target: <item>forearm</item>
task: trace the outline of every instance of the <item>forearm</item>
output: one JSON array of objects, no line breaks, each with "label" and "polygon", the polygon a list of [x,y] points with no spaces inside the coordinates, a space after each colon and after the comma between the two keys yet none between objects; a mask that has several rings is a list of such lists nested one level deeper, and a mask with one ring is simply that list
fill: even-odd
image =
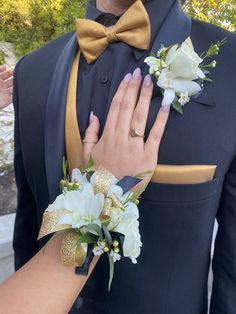
[{"label": "forearm", "polygon": [[[68,312],[76,298],[81,291],[89,276],[87,277],[76,275],[73,267],[67,267],[62,265],[59,254],[61,242],[61,236],[51,240],[44,251],[42,250],[28,263],[12,277],[0,286],[0,303],[1,311],[6,314],[9,313],[29,314],[33,313],[38,314],[51,313],[64,314]],[[92,263],[90,269],[90,274],[99,259],[95,258]]]}]

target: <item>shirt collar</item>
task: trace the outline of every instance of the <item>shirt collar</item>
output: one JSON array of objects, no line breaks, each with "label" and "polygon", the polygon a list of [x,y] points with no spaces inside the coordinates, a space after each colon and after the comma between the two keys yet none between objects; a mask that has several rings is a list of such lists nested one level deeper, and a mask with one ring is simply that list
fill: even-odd
[{"label": "shirt collar", "polygon": [[[176,9],[176,2],[178,2],[178,0],[164,0],[160,6],[160,0],[148,0],[144,5],[146,9],[150,19],[151,27],[151,35],[150,50],[152,46],[154,42],[154,41],[163,25],[166,21],[168,17],[168,16],[172,11]],[[94,21],[98,19],[104,12],[100,11],[96,6],[96,0],[91,0],[87,2],[86,14],[86,18]],[[132,48],[137,59],[141,58],[145,52],[145,51],[132,47]],[[173,27],[175,27],[174,24]],[[159,1],[159,6],[158,4]]]},{"label": "shirt collar", "polygon": [[95,0],[91,0],[87,2],[86,11],[86,19],[88,19],[96,21],[96,20],[104,13],[100,11],[96,6],[96,2]]}]

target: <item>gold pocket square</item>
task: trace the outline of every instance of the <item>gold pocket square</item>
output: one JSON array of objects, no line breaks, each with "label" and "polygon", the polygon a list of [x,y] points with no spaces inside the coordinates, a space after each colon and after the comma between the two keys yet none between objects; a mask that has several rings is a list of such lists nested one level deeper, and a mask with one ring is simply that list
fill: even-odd
[{"label": "gold pocket square", "polygon": [[193,184],[204,183],[208,181],[213,180],[217,166],[215,165],[163,165],[159,164],[156,168],[151,181],[154,183],[171,184]]}]

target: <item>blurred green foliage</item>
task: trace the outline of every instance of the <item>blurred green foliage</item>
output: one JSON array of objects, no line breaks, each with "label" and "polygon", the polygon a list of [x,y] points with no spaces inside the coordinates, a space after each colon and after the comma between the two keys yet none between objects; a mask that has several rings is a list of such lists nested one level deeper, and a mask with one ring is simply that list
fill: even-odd
[{"label": "blurred green foliage", "polygon": [[14,1],[10,0],[0,0],[0,41],[12,42],[15,46],[16,54],[19,56],[23,55],[41,46],[52,39],[70,30],[74,29],[76,18],[84,16],[85,10],[85,0],[18,0]]},{"label": "blurred green foliage", "polygon": [[[85,6],[86,0],[4,0],[0,0],[0,41],[7,41],[13,43],[18,57],[23,55],[41,46],[57,36],[74,29],[76,18],[85,16]],[[186,12],[192,17],[220,25],[232,31],[236,31],[236,0],[182,0]]]},{"label": "blurred green foliage", "polygon": [[236,0],[186,0],[184,4],[184,8],[187,14],[197,19],[207,22],[212,23],[225,28],[230,31],[236,32]]},{"label": "blurred green foliage", "polygon": [[0,65],[2,65],[6,63],[6,55],[4,51],[0,51]]}]

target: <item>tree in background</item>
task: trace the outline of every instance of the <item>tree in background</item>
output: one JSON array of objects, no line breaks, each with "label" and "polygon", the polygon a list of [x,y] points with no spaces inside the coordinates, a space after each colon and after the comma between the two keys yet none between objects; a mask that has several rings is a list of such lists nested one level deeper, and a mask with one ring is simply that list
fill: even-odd
[{"label": "tree in background", "polygon": [[[33,50],[43,45],[54,38],[75,28],[75,19],[84,16],[86,0],[19,0],[15,1],[9,0],[0,0],[0,41],[7,41],[13,43],[18,57],[28,53]],[[224,27],[229,30],[236,32],[236,0],[181,0],[185,10],[191,17],[212,23]],[[5,57],[0,55],[0,63]]]},{"label": "tree in background", "polygon": [[182,2],[185,10],[187,14],[194,18],[199,19],[203,21],[218,25],[227,29],[230,31],[236,32],[236,0],[187,0]]},{"label": "tree in background", "polygon": [[9,0],[0,0],[0,40],[11,42],[15,45],[16,54],[19,56],[23,55],[41,46],[56,37],[73,29],[74,29],[76,18],[84,16],[86,0],[19,0],[15,1]]}]

